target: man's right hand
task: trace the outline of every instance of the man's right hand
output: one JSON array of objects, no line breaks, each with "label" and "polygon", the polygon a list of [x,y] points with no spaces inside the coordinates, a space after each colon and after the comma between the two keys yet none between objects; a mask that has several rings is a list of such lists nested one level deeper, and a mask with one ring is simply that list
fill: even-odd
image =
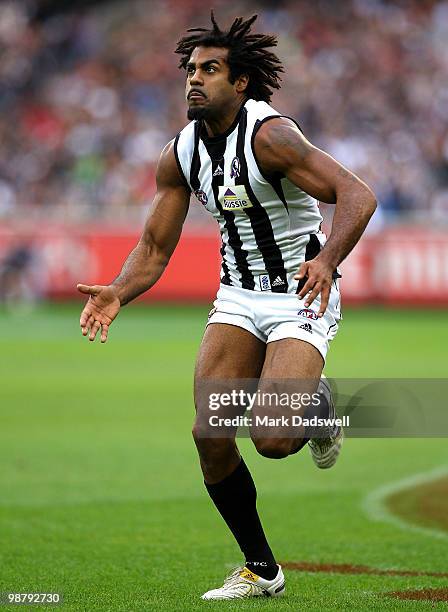
[{"label": "man's right hand", "polygon": [[89,340],[94,342],[97,332],[101,329],[101,342],[103,343],[107,341],[108,330],[110,325],[117,315],[120,309],[121,304],[117,294],[114,288],[110,286],[104,286],[98,285],[90,286],[78,283],[77,288],[81,293],[89,295],[89,298],[81,314],[80,323],[82,334],[86,337],[89,333]]}]

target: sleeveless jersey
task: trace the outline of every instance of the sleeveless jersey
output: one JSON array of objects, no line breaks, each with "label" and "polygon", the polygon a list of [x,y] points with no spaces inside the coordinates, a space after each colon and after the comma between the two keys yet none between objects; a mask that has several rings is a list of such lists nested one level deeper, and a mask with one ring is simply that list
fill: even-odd
[{"label": "sleeveless jersey", "polygon": [[254,142],[257,131],[264,122],[274,117],[282,116],[267,103],[249,99],[242,107],[232,126],[224,133],[216,137],[208,137],[201,120],[192,121],[177,135],[174,145],[176,159],[180,173],[201,204],[214,216],[219,225],[222,242],[221,284],[253,290],[293,294],[299,290],[298,283],[293,277],[302,262],[314,258],[319,252],[326,239],[320,228],[322,220],[316,200],[296,186],[283,175],[264,176],[259,167],[255,155]]}]

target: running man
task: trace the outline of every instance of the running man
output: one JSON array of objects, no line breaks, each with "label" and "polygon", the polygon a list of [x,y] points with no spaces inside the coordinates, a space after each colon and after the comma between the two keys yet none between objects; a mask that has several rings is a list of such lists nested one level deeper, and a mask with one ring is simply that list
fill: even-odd
[{"label": "running man", "polygon": [[[226,599],[283,595],[285,579],[265,536],[256,508],[256,489],[250,473],[236,446],[235,436],[207,437],[203,425],[208,409],[200,388],[209,380],[259,379],[259,388],[269,390],[269,381],[299,379],[319,382],[330,342],[337,332],[340,315],[339,276],[337,268],[359,240],[376,206],[375,196],[364,182],[306,139],[297,123],[269,106],[273,89],[278,89],[283,66],[271,49],[277,44],[276,37],[250,31],[256,16],[246,20],[237,17],[228,30],[221,30],[212,13],[212,28],[192,28],[178,43],[176,51],[181,57],[180,65],[186,72],[186,98],[190,123],[162,150],[157,171],[157,192],[141,238],[125,262],[119,276],[108,286],[78,284],[79,291],[90,296],[80,318],[82,333],[93,341],[98,333],[106,343],[109,327],[122,307],[153,286],[162,275],[179,240],[192,194],[218,220],[222,241],[222,265],[219,291],[209,318],[197,360],[195,378],[196,420],[193,429],[206,489],[237,542],[245,558],[245,564],[226,579],[222,587],[206,592],[202,599]],[[297,438],[278,435],[252,436],[258,453],[269,458],[284,458],[308,444],[317,467],[328,468],[335,464],[342,442],[342,430],[336,427],[328,430],[326,437],[309,440],[298,432]],[[322,218],[316,201],[336,205],[329,239],[320,231]],[[328,415],[335,415],[330,393],[324,382],[318,387],[326,402]]]}]

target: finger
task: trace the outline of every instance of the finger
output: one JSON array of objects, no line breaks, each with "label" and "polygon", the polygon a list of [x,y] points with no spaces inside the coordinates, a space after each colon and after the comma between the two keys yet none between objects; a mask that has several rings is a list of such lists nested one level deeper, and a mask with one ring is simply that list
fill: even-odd
[{"label": "finger", "polygon": [[321,303],[318,314],[318,317],[322,317],[324,314],[328,305],[330,293],[330,286],[324,286],[321,292]]},{"label": "finger", "polygon": [[97,333],[99,330],[101,326],[101,324],[99,321],[95,321],[92,326],[91,329],[90,333],[89,338],[90,341],[94,341]]},{"label": "finger", "polygon": [[85,317],[81,317],[80,324],[81,322],[81,328],[83,336],[87,335],[91,326],[93,322],[93,317],[87,313],[85,313]]},{"label": "finger", "polygon": [[107,324],[103,324],[102,326],[101,339],[101,343],[105,343],[107,341],[108,333],[109,326]]},{"label": "finger", "polygon": [[317,281],[313,278],[309,278],[300,291],[298,295],[299,299],[303,299],[313,288],[316,282]]},{"label": "finger", "polygon": [[299,280],[305,277],[307,273],[308,267],[308,263],[305,262],[300,265],[298,272],[294,275],[294,279],[297,280]]},{"label": "finger", "polygon": [[89,335],[88,334],[93,324],[94,320],[93,316],[86,313],[86,315],[84,319],[84,324],[85,325],[81,326],[83,336]]},{"label": "finger", "polygon": [[77,290],[84,294],[88,294],[93,296],[98,294],[100,290],[98,286],[90,286],[83,284],[77,284]]},{"label": "finger", "polygon": [[85,331],[84,335],[87,335],[92,327],[95,321],[94,317],[91,315],[90,315],[87,321],[84,330],[85,328]]},{"label": "finger", "polygon": [[321,282],[317,282],[311,292],[307,296],[305,300],[305,307],[309,307],[317,296],[318,296],[320,292],[322,287],[322,283]]},{"label": "finger", "polygon": [[88,320],[88,318],[90,315],[90,313],[85,309],[84,309],[81,314],[80,319],[80,324],[81,328],[83,328],[85,327]]}]

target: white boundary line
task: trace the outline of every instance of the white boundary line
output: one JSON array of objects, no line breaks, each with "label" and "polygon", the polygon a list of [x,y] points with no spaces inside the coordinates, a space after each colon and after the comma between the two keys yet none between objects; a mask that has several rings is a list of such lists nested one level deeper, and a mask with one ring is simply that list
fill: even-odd
[{"label": "white boundary line", "polygon": [[448,540],[448,533],[434,528],[419,526],[406,521],[392,513],[387,507],[385,503],[386,498],[393,494],[406,489],[435,480],[441,477],[448,475],[448,464],[424,473],[419,473],[394,482],[383,485],[369,493],[364,499],[362,503],[362,507],[364,511],[371,520],[376,521],[386,522],[402,529],[423,535],[438,538],[436,539]]}]

